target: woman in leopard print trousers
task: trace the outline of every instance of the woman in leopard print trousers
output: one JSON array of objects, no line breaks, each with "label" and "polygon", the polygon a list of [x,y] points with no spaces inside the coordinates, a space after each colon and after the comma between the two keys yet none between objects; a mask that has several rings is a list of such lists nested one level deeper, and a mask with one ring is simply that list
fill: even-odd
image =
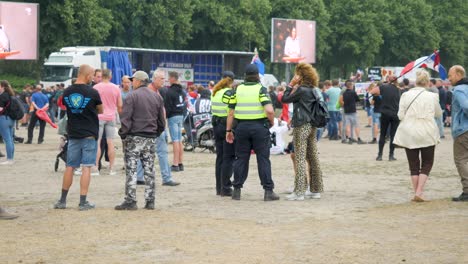
[{"label": "woman in leopard print trousers", "polygon": [[[283,103],[293,103],[293,111],[292,124],[294,128],[293,133],[293,138],[295,153],[295,164],[297,172],[295,178],[294,191],[291,195],[287,196],[287,200],[304,200],[306,194],[311,198],[320,198],[320,194],[323,190],[322,174],[318,156],[316,136],[317,129],[311,125],[312,114],[311,113],[312,105],[316,100],[320,100],[319,93],[315,90],[318,84],[319,78],[315,69],[309,64],[301,63],[296,66],[295,75],[283,96]],[[307,171],[309,172],[310,180],[309,179],[310,192],[307,192]],[[307,163],[310,166],[307,170]]]}]

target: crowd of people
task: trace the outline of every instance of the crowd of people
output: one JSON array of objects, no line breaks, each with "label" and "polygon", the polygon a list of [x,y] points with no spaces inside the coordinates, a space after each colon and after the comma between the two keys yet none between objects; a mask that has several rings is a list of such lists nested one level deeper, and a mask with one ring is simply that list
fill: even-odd
[{"label": "crowd of people", "polygon": [[[167,72],[169,87],[164,87],[166,73],[159,68],[150,77],[143,70],[122,78],[120,87],[112,83],[112,73],[108,70],[96,70],[86,64],[80,67],[78,77],[70,87],[64,89],[64,84],[54,87],[26,86],[21,94],[15,95],[7,81],[2,81],[0,91],[0,132],[6,147],[7,157],[0,165],[14,164],[14,143],[22,140],[14,136],[17,125],[28,127],[28,139],[23,143],[32,144],[34,128],[39,125],[38,145],[44,142],[45,121],[36,114],[38,110],[47,111],[52,121],[66,119],[66,134],[68,141],[66,168],[64,173],[61,196],[53,208],[66,209],[66,199],[75,174],[81,175],[79,210],[88,210],[96,207],[86,199],[91,176],[99,175],[103,156],[109,161],[109,175],[115,175],[115,136],[122,139],[126,176],[124,201],[115,207],[116,210],[137,210],[136,185],[145,185],[145,209],[155,209],[155,179],[154,164],[157,153],[163,186],[177,186],[181,183],[172,180],[172,173],[184,171],[182,135],[187,112],[203,111],[211,114],[216,147],[215,180],[215,194],[241,200],[241,191],[248,175],[249,160],[253,151],[256,155],[260,182],[264,190],[264,201],[275,201],[281,199],[274,191],[270,159],[271,137],[270,129],[276,123],[284,123],[293,130],[293,141],[289,146],[295,174],[294,185],[286,199],[299,202],[307,198],[321,199],[323,185],[317,143],[323,138],[347,144],[378,144],[376,161],[382,161],[385,143],[389,143],[389,161],[396,160],[394,151],[397,146],[405,149],[414,191],[414,202],[424,202],[423,190],[433,164],[436,145],[444,138],[444,126],[451,126],[454,140],[454,161],[462,181],[463,193],[453,201],[468,201],[468,80],[462,66],[454,66],[449,70],[450,89],[445,88],[440,80],[431,80],[428,71],[419,70],[414,85],[405,79],[399,84],[397,78],[390,76],[383,82],[371,83],[362,99],[356,94],[353,80],[347,80],[343,85],[337,80],[320,82],[318,73],[310,64],[299,63],[296,67],[295,74],[290,83],[268,90],[261,85],[258,69],[253,63],[246,67],[244,83],[234,84],[234,73],[225,70],[219,83],[210,82],[208,89],[198,86],[182,87],[177,72]],[[8,107],[14,95],[22,101],[25,115],[18,123],[9,118]],[[319,102],[324,102],[328,111],[328,121],[325,127],[314,126],[315,112],[311,110]],[[361,138],[358,114],[361,102],[367,114],[367,126],[373,133],[369,142]],[[173,158],[170,166],[168,155],[168,133],[172,140]],[[9,214],[0,208],[1,218],[9,218]]]}]

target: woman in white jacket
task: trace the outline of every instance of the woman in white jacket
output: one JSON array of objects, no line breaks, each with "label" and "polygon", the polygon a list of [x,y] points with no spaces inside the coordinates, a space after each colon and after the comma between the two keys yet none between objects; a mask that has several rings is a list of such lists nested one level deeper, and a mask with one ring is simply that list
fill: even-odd
[{"label": "woman in white jacket", "polygon": [[442,113],[439,103],[438,95],[430,92],[426,90],[430,82],[430,76],[427,71],[422,69],[417,71],[416,76],[416,87],[403,94],[400,100],[398,116],[401,121],[395,136],[394,144],[405,148],[410,170],[411,179],[415,195],[412,201],[419,202],[424,202],[423,195],[424,186],[426,182],[433,165],[435,147],[440,141],[440,136],[437,125],[434,118],[440,117]]}]

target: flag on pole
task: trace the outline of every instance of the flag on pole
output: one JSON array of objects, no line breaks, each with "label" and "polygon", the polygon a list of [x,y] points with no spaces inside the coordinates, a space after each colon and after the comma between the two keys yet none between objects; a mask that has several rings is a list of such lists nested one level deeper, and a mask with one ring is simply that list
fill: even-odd
[{"label": "flag on pole", "polygon": [[407,64],[402,71],[401,70],[400,77],[401,77],[416,68],[427,68],[435,71],[439,73],[440,78],[443,80],[447,79],[447,73],[445,68],[440,63],[440,58],[439,51],[437,50],[429,56],[425,56],[418,59]]}]

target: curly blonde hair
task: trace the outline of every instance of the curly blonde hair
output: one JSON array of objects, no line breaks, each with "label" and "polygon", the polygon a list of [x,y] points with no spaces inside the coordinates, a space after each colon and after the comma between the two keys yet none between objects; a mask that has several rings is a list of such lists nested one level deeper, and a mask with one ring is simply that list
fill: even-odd
[{"label": "curly blonde hair", "polygon": [[312,87],[317,87],[319,82],[319,75],[314,67],[309,64],[305,63],[300,63],[296,66],[295,73],[295,74],[301,76],[300,85]]},{"label": "curly blonde hair", "polygon": [[215,96],[218,91],[224,88],[230,87],[233,83],[233,79],[230,78],[230,77],[226,77],[222,79],[214,86],[213,91],[213,96]]}]

